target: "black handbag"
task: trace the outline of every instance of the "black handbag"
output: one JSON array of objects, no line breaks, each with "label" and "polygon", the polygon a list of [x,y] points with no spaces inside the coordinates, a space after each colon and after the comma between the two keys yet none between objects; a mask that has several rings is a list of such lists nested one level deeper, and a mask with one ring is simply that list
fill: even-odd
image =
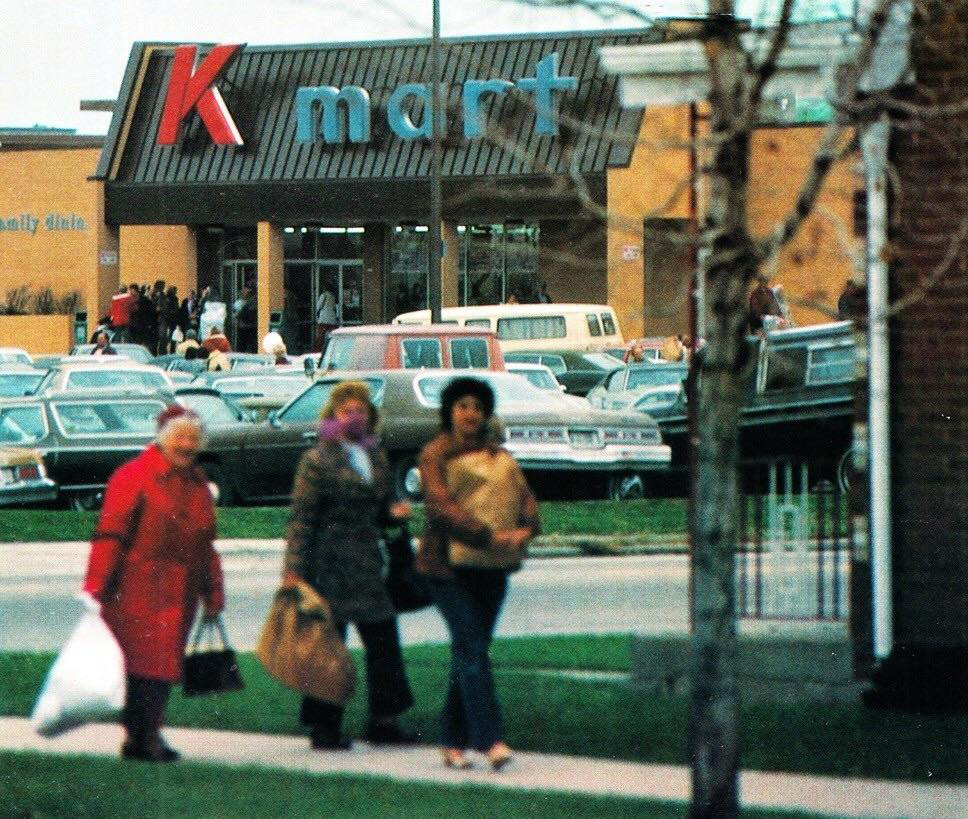
[{"label": "black handbag", "polygon": [[386,577],[386,588],[392,604],[397,612],[410,612],[424,608],[433,602],[429,580],[415,570],[415,557],[408,525],[402,522],[396,535],[386,537],[385,542],[388,559],[388,569]]},{"label": "black handbag", "polygon": [[[202,618],[196,628],[191,647],[184,660],[183,677],[183,693],[187,696],[221,693],[243,689],[244,685],[237,662],[235,653],[229,646],[225,627],[220,614],[214,618]],[[216,647],[215,642],[216,634],[220,637],[222,647]]]}]

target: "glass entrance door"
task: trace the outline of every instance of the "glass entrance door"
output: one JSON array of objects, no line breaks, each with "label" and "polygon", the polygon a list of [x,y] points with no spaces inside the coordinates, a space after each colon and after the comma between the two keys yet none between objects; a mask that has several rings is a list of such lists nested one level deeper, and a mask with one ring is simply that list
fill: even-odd
[{"label": "glass entrance door", "polygon": [[314,289],[317,297],[324,287],[330,289],[336,299],[338,324],[342,327],[363,324],[363,268],[362,261],[357,259],[329,259],[319,261],[316,266],[316,280]]},{"label": "glass entrance door", "polygon": [[290,317],[294,328],[291,338],[286,340],[287,346],[290,350],[305,352],[312,349],[316,330],[316,304],[320,294],[326,288],[332,293],[337,309],[337,324],[342,327],[363,324],[363,265],[360,259],[327,259],[318,261],[304,260],[287,260],[284,264],[285,288]]},{"label": "glass entrance door", "polygon": [[[257,262],[253,260],[234,260],[224,262],[222,268],[220,300],[225,303],[226,313],[225,325],[223,331],[229,339],[233,349],[239,350],[253,346],[244,326],[243,333],[246,337],[243,345],[240,341],[239,332],[238,312],[234,307],[243,294],[244,289],[248,284],[252,290],[251,299],[255,298],[255,285],[257,277]],[[247,349],[245,351],[256,351]]]}]

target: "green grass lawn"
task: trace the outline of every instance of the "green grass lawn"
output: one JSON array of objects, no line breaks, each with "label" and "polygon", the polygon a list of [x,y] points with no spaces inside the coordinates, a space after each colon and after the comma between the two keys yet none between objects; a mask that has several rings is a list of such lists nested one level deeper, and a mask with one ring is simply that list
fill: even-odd
[{"label": "green grass lawn", "polygon": [[[620,635],[601,637],[506,638],[496,641],[493,656],[509,743],[519,749],[661,763],[686,764],[687,704],[685,698],[637,692],[619,680],[552,675],[547,669],[621,671],[629,669],[629,639]],[[815,703],[776,704],[758,701],[742,705],[742,766],[751,769],[938,782],[968,782],[968,714],[928,715],[868,710],[857,704],[820,705]],[[247,689],[220,697],[184,698],[176,688],[167,714],[171,725],[285,734],[302,733],[297,723],[298,696],[269,679],[250,653],[239,657]],[[404,651],[417,702],[404,721],[428,743],[436,743],[437,721],[446,682],[447,654],[446,646],[413,646]],[[0,653],[0,714],[27,716],[53,655],[48,654]],[[365,719],[362,691],[348,708],[347,731],[359,735]]]},{"label": "green grass lawn", "polygon": [[[67,816],[106,819],[137,816],[186,817],[381,817],[400,816],[429,817],[615,817],[619,816],[654,817],[685,816],[686,805],[648,800],[494,788],[473,784],[456,786],[401,782],[376,777],[288,772],[251,767],[227,768],[210,764],[183,762],[169,767],[126,763],[112,759],[0,752],[0,810],[4,816],[27,817]],[[805,816],[801,814],[748,810],[743,814],[758,817]]]},{"label": "green grass lawn", "polygon": [[[686,528],[686,502],[681,499],[649,499],[623,502],[601,501],[550,502],[541,504],[542,523],[545,533],[572,534],[643,534],[664,535],[684,533]],[[77,512],[72,510],[6,509],[0,517],[0,542],[28,542],[81,541],[88,540],[97,520],[97,512]],[[288,506],[219,508],[218,513],[218,536],[222,538],[282,538],[288,513]],[[411,531],[419,532],[423,524],[423,509],[417,505]]]}]

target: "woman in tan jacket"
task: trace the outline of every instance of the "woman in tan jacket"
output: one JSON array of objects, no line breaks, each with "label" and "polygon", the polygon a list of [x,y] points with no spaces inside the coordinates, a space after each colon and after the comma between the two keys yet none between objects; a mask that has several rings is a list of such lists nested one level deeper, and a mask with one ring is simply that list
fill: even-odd
[{"label": "woman in tan jacket", "polygon": [[507,587],[508,575],[520,567],[527,541],[539,531],[538,506],[517,463],[499,443],[491,423],[495,400],[490,385],[479,379],[461,376],[450,382],[441,395],[441,432],[426,445],[419,459],[426,502],[427,526],[417,556],[417,568],[431,578],[435,599],[451,635],[451,665],[448,691],[441,719],[442,756],[447,767],[468,768],[467,747],[484,753],[496,771],[511,760],[511,751],[504,741],[502,720],[489,659],[489,646]]}]

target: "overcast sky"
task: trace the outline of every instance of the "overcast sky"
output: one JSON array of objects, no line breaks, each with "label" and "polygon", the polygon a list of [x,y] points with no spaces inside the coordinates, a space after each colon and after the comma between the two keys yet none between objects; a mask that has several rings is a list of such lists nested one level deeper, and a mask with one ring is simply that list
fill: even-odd
[{"label": "overcast sky", "polygon": [[[279,44],[392,39],[429,35],[431,0],[231,0],[0,0],[0,126],[48,126],[74,128],[83,133],[106,133],[110,115],[79,112],[80,99],[115,99],[132,43],[141,40],[185,42],[238,42],[254,44]],[[582,10],[541,11],[506,0],[440,0],[443,36],[602,28],[635,24],[627,18],[608,23]],[[656,16],[702,13],[704,0],[631,0],[640,9]],[[769,0],[745,0],[740,7],[747,15]],[[801,0],[804,4],[829,6],[846,0]]]}]

